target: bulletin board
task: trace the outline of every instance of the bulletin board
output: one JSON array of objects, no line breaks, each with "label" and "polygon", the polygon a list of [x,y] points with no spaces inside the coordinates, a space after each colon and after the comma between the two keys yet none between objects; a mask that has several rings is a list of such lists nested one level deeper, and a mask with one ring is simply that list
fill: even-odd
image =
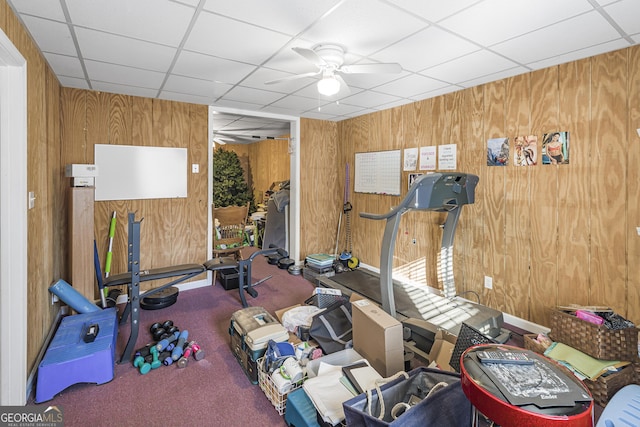
[{"label": "bulletin board", "polygon": [[156,199],[165,198],[187,198],[188,157],[187,159],[187,148],[156,147],[102,144],[96,144],[94,152],[98,175],[95,179],[95,201],[120,200]]},{"label": "bulletin board", "polygon": [[392,150],[388,151],[355,153],[355,175],[354,192],[393,195],[400,195],[401,187],[401,170],[402,166],[401,155],[401,150]]}]

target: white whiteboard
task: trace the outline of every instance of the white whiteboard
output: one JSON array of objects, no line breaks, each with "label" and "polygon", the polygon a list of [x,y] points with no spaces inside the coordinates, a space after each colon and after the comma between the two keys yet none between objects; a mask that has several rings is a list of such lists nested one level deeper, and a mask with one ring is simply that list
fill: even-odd
[{"label": "white whiteboard", "polygon": [[95,201],[171,198],[187,198],[187,185],[188,161],[186,148],[150,147],[102,144],[95,144],[94,158],[98,171],[98,175],[95,179]]},{"label": "white whiteboard", "polygon": [[393,150],[389,151],[357,153],[355,153],[355,172],[354,192],[369,193],[391,195],[400,195],[401,189],[401,150]]}]

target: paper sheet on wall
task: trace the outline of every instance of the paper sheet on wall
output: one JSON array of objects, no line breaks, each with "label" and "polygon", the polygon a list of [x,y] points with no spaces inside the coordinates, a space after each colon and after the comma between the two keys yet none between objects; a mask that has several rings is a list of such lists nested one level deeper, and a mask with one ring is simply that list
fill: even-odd
[{"label": "paper sheet on wall", "polygon": [[404,166],[403,171],[412,171],[416,170],[418,157],[418,148],[408,148],[404,150]]},{"label": "paper sheet on wall", "polygon": [[457,148],[456,144],[448,144],[446,145],[440,145],[438,148],[438,165],[440,170],[455,170],[457,161]]},{"label": "paper sheet on wall", "polygon": [[419,170],[436,170],[436,146],[427,146],[425,147],[420,147],[420,165]]}]

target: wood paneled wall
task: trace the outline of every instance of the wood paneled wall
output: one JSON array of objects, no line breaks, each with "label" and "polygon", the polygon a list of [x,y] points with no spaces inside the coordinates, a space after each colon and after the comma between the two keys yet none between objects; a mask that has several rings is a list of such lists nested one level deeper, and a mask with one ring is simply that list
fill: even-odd
[{"label": "wood paneled wall", "polygon": [[[640,126],[640,46],[629,48],[505,79],[462,91],[337,123],[337,154],[318,153],[327,169],[312,167],[318,182],[337,173],[339,188],[344,185],[344,164],[354,161],[355,152],[387,150],[456,143],[458,170],[479,175],[475,205],[464,207],[456,237],[454,265],[458,292],[478,292],[484,304],[542,325],[548,325],[548,308],[569,303],[609,306],[636,323],[640,323],[640,239],[636,230],[640,223],[640,145],[636,131]],[[415,212],[403,216],[394,255],[394,269],[438,288],[435,262],[441,239],[442,214]],[[491,138],[543,134],[554,131],[570,131],[570,163],[566,165],[538,165],[531,167],[487,167],[486,162],[486,141]],[[384,213],[400,201],[401,197],[352,193],[354,212],[352,219],[354,254],[364,263],[379,267],[380,245],[384,224],[359,218],[357,212]],[[321,204],[307,199],[303,206],[303,243],[310,206]],[[325,245],[307,245],[305,253],[330,249]],[[484,276],[493,277],[493,290],[484,289]],[[403,195],[407,193],[407,171],[402,176]],[[304,152],[302,163],[318,160]],[[318,194],[308,191],[308,182],[302,181],[304,194]],[[331,229],[336,222],[332,217],[323,229]]]},{"label": "wood paneled wall", "polygon": [[[136,212],[136,220],[141,220],[140,264],[142,269],[147,269],[189,263],[202,263],[211,257],[207,255],[208,179],[207,106],[74,89],[64,87],[61,92],[61,128],[63,153],[62,164],[79,163],[94,163],[94,144],[107,144],[188,148],[188,198],[154,199],[123,201],[103,201],[95,203],[95,221],[94,231],[103,268],[108,246],[108,233],[110,220],[115,210],[117,218],[117,224],[113,247],[111,274],[127,272],[128,212]],[[154,287],[161,283],[148,281],[140,284],[142,290]],[[199,164],[199,174],[191,173],[191,164]],[[192,280],[204,279],[203,274]]]},{"label": "wood paneled wall", "polygon": [[59,102],[60,85],[36,46],[6,2],[2,0],[0,4],[0,27],[27,61],[27,164],[28,174],[27,189],[35,194],[35,206],[27,211],[27,252],[28,261],[27,283],[23,284],[2,283],[2,286],[27,286],[27,318],[29,335],[27,345],[27,368],[32,369],[59,308],[52,305],[48,287],[56,280],[66,274],[66,263],[63,251],[67,241],[65,233],[66,216],[65,201],[63,197],[65,185],[61,168]]},{"label": "wood paneled wall", "polygon": [[255,201],[258,204],[262,203],[264,198],[265,193],[270,187],[273,182],[283,181],[290,179],[290,156],[288,152],[288,140],[273,139],[259,141],[249,144],[226,144],[223,148],[229,150],[234,151],[238,156],[244,169],[247,181],[253,190]]}]

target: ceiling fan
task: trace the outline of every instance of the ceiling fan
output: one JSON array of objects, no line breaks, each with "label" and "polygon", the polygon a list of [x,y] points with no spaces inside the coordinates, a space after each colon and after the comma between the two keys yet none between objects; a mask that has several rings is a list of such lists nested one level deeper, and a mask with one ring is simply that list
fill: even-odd
[{"label": "ceiling fan", "polygon": [[326,96],[331,96],[337,94],[342,88],[349,89],[341,74],[372,74],[385,73],[396,74],[402,72],[402,67],[397,63],[372,63],[344,65],[344,58],[345,50],[342,46],[334,44],[319,44],[310,49],[298,47],[294,47],[291,49],[297,53],[317,67],[317,71],[290,76],[266,82],[264,84],[274,84],[303,78],[321,76],[317,84],[319,93]]}]

